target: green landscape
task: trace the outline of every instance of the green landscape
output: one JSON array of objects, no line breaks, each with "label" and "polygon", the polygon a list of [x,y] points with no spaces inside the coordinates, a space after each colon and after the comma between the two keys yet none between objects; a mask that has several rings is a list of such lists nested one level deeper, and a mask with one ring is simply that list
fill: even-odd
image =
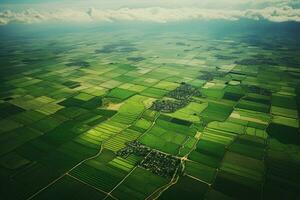
[{"label": "green landscape", "polygon": [[300,27],[299,22],[276,22],[243,19],[236,21],[192,21],[161,23],[151,22],[123,22],[83,24],[25,24],[11,23],[0,27],[0,200],[42,200],[87,199],[91,200],[180,199],[214,200],[223,199],[298,199],[300,195],[300,137],[299,124],[300,102]]}]

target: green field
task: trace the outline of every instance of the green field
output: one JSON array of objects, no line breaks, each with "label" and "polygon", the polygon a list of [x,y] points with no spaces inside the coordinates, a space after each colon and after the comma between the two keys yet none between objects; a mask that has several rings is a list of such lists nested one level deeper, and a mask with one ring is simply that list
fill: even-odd
[{"label": "green field", "polygon": [[[63,27],[55,32],[53,27],[33,26],[22,35],[22,27],[0,27],[0,200],[42,199],[103,199],[110,200],[161,199],[205,199],[209,200],[226,199],[299,199],[300,183],[300,142],[299,121],[300,99],[300,44],[296,36],[280,31],[284,24],[266,23],[266,27],[273,27],[276,33],[266,33],[263,24],[258,29],[246,27],[238,22],[228,25],[190,23],[186,24],[151,24],[145,25],[116,23],[116,24],[91,25],[85,28]],[[206,25],[215,31],[206,30]]]}]

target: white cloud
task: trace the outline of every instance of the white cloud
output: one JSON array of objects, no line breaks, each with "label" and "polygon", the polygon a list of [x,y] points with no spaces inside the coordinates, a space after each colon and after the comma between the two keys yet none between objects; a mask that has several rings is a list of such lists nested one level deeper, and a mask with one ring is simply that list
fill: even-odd
[{"label": "white cloud", "polygon": [[291,7],[285,6],[281,8],[272,7],[266,8],[262,10],[248,10],[245,13],[244,17],[246,18],[258,20],[261,19],[266,19],[270,21],[277,22],[291,21],[295,21],[300,22],[300,9],[292,9]]},{"label": "white cloud", "polygon": [[0,24],[19,23],[32,23],[56,21],[71,22],[94,22],[117,21],[139,21],[158,22],[160,23],[189,20],[213,20],[217,19],[230,20],[248,19],[259,20],[267,20],[275,22],[292,21],[300,22],[300,9],[294,9],[288,6],[284,6],[282,7],[268,7],[261,9],[229,10],[231,9],[222,10],[220,9],[202,9],[197,7],[193,8],[164,8],[160,7],[136,8],[104,9],[106,10],[92,8],[88,9],[79,9],[74,8],[64,9],[54,9],[50,11],[45,9],[28,9],[24,11],[9,11],[9,10],[0,12]]}]

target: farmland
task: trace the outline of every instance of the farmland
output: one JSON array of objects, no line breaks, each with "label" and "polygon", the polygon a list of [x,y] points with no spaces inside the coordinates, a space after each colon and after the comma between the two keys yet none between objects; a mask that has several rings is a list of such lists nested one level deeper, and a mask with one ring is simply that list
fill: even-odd
[{"label": "farmland", "polygon": [[[135,30],[130,23],[127,28],[120,25],[102,25],[106,28],[90,27],[85,30],[70,29],[67,33],[62,30],[52,34],[46,33],[49,28],[41,27],[38,33],[26,32],[23,36],[16,33],[11,35],[3,30],[0,47],[0,200],[39,199],[112,199],[116,200],[139,199],[298,199],[300,186],[300,141],[299,122],[300,100],[300,45],[295,36],[283,32],[265,37],[256,37],[264,32],[243,33],[232,29],[232,34],[214,34],[201,29],[183,31],[175,25],[148,25],[153,28],[141,26],[142,32]],[[291,37],[286,42],[280,37]],[[236,29],[242,25],[236,24]]]}]

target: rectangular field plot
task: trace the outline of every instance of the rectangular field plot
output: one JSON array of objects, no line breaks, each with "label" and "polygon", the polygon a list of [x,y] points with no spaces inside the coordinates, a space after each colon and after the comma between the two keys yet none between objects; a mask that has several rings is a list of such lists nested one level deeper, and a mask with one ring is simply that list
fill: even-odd
[{"label": "rectangular field plot", "polygon": [[4,102],[6,103],[1,103],[0,106],[1,110],[0,108],[0,118],[3,119],[12,115],[23,112],[26,109],[23,109],[23,108],[13,104],[9,103]]},{"label": "rectangular field plot", "polygon": [[273,106],[272,104],[271,108],[271,112],[272,114],[286,117],[294,118],[298,118],[299,115],[297,111],[298,110],[287,108],[277,106]]},{"label": "rectangular field plot", "polygon": [[224,171],[254,180],[261,183],[264,181],[265,167],[263,161],[231,152],[227,152],[224,158],[221,166],[220,169]]},{"label": "rectangular field plot", "polygon": [[216,168],[219,166],[225,152],[225,145],[221,144],[222,143],[213,142],[208,140],[200,139],[196,146],[196,147],[194,151],[190,153],[188,158],[193,161],[198,162],[211,167]]},{"label": "rectangular field plot", "polygon": [[161,187],[165,185],[169,182],[169,180],[156,175],[144,169],[138,167],[126,178],[124,182],[121,183],[111,194],[119,199],[144,199],[146,198],[154,192]]},{"label": "rectangular field plot", "polygon": [[107,150],[103,150],[99,157],[88,161],[80,165],[70,172],[71,175],[103,191],[108,192],[112,189],[125,177],[128,172],[128,168],[134,167],[130,165],[126,167],[121,162],[122,160],[119,161],[115,160],[116,156],[112,152]]},{"label": "rectangular field plot", "polygon": [[251,179],[233,174],[227,172],[221,171],[219,171],[214,184],[213,188],[218,191],[233,198],[242,199],[259,199],[261,194],[262,189],[262,185],[260,182],[254,181]]},{"label": "rectangular field plot", "polygon": [[150,121],[143,118],[140,118],[140,119],[135,122],[135,123],[131,128],[138,131],[143,132],[144,132],[149,128],[151,127],[153,122]]},{"label": "rectangular field plot", "polygon": [[299,128],[299,119],[295,119],[281,116],[275,116],[277,115],[273,116],[272,122],[274,123],[290,126],[295,128]]},{"label": "rectangular field plot", "polygon": [[46,117],[47,116],[39,112],[33,110],[29,110],[29,111],[22,112],[11,117],[13,118],[10,118],[17,122],[22,124],[27,125],[34,123]]},{"label": "rectangular field plot", "polygon": [[171,82],[165,81],[160,81],[160,82],[152,87],[156,88],[170,91],[173,90],[179,86],[179,85],[180,84]]},{"label": "rectangular field plot", "polygon": [[17,122],[12,120],[4,119],[2,120],[0,120],[0,124],[1,128],[0,129],[0,133],[4,133],[10,131],[11,131],[18,128],[23,126],[23,124]]},{"label": "rectangular field plot", "polygon": [[[145,145],[158,150],[175,155],[177,154],[180,147],[181,146],[177,144],[172,142],[173,141],[166,141],[162,140],[162,138],[156,136],[151,134],[146,134],[140,139],[138,140]],[[174,138],[170,139],[168,140],[174,140],[172,139]],[[169,137],[171,137],[170,135]]]},{"label": "rectangular field plot", "polygon": [[23,170],[22,169],[22,173],[16,174],[14,175],[14,179],[12,180],[8,177],[3,176],[3,177],[4,178],[0,180],[6,182],[6,184],[1,186],[1,192],[2,192],[1,196],[5,199],[27,199],[33,194],[61,175],[56,169],[51,168],[44,165],[42,164],[36,163],[31,165],[30,165]]},{"label": "rectangular field plot", "polygon": [[128,83],[125,83],[121,85],[117,88],[124,89],[134,92],[141,92],[147,88],[148,87],[140,85]]},{"label": "rectangular field plot", "polygon": [[89,145],[99,147],[102,142],[119,133],[126,128],[126,125],[112,121],[113,120],[109,120],[96,126],[92,129],[91,129],[75,138],[76,141],[85,145]]},{"label": "rectangular field plot", "polygon": [[115,152],[125,147],[127,142],[132,141],[138,138],[138,137],[142,134],[138,132],[133,130],[127,129],[112,137],[108,140],[107,140],[103,146],[105,148],[111,150]]},{"label": "rectangular field plot", "polygon": [[80,182],[80,181],[69,176],[65,176],[59,180],[51,186],[36,196],[37,197],[32,198],[36,200],[41,199],[50,199],[48,200],[55,199],[59,200],[70,199],[83,199],[88,197],[88,198],[92,200],[96,200],[103,199],[106,195],[103,193],[93,188],[88,186],[85,184]]},{"label": "rectangular field plot", "polygon": [[251,101],[245,100],[241,100],[236,107],[237,108],[248,110],[260,112],[267,113],[269,113],[270,107],[270,106],[264,104]]},{"label": "rectangular field plot", "polygon": [[294,150],[288,150],[284,152],[280,149],[283,146],[274,140],[271,141],[270,150],[268,151],[268,155],[266,159],[266,179],[265,181],[263,197],[267,199],[274,198],[272,199],[288,198],[292,198],[290,199],[297,198],[299,189],[299,175],[298,170],[299,170],[297,162],[290,162],[288,156],[289,152]]},{"label": "rectangular field plot", "polygon": [[217,168],[220,164],[221,159],[216,157],[212,156],[202,153],[201,153],[197,151],[194,151],[190,153],[188,158],[193,161],[196,162],[201,163],[208,166],[213,168]]},{"label": "rectangular field plot", "polygon": [[15,149],[25,143],[42,135],[42,133],[36,130],[29,128],[25,127],[21,127],[12,131],[1,134],[0,139],[1,144],[0,149],[0,155],[2,155],[11,151]]},{"label": "rectangular field plot", "polygon": [[199,114],[207,107],[207,103],[198,104],[200,103],[191,102],[185,107],[174,112],[175,113],[166,114],[172,117],[176,118],[193,122],[199,122]]},{"label": "rectangular field plot", "polygon": [[229,150],[243,155],[251,157],[255,159],[261,160],[264,158],[266,145],[266,141],[262,138],[257,137],[248,135],[244,135],[239,137],[229,146]]},{"label": "rectangular field plot", "polygon": [[185,169],[184,173],[186,173],[186,174],[194,177],[199,179],[204,182],[210,183],[211,184],[214,180],[216,174],[216,170],[215,169],[203,164],[194,162],[192,161],[187,161],[185,164]]},{"label": "rectangular field plot", "polygon": [[185,142],[188,138],[188,136],[194,136],[196,133],[196,129],[171,122],[160,119],[158,119],[155,124],[143,137],[139,139],[140,142],[152,148],[168,153],[175,155],[177,154],[180,148]]},{"label": "rectangular field plot", "polygon": [[231,113],[233,108],[230,106],[229,106],[222,104],[211,102],[209,102],[207,108],[203,110],[204,111],[200,113],[200,116],[209,121],[214,120],[221,121],[225,121],[227,118]]},{"label": "rectangular field plot", "polygon": [[247,124],[249,125],[253,124],[257,124],[263,126],[267,126],[267,125],[271,120],[271,116],[272,115],[259,112],[252,111],[246,110],[235,109],[231,114],[229,120],[239,120],[241,121],[252,122]]},{"label": "rectangular field plot", "polygon": [[266,95],[259,94],[253,93],[248,93],[246,97],[244,99],[246,100],[255,102],[260,103],[267,105],[270,105],[271,101],[271,97]]},{"label": "rectangular field plot", "polygon": [[288,109],[295,109],[297,108],[297,104],[295,98],[291,96],[276,95],[276,94],[272,96],[272,106],[281,107]]},{"label": "rectangular field plot", "polygon": [[109,97],[116,98],[122,100],[124,100],[135,94],[136,93],[125,89],[119,88],[114,88],[116,89],[112,89],[107,95]]},{"label": "rectangular field plot", "polygon": [[155,88],[151,87],[152,88],[148,88],[144,90],[144,91],[140,93],[142,95],[151,97],[156,98],[160,98],[167,94],[169,91],[162,89]]},{"label": "rectangular field plot", "polygon": [[242,125],[225,121],[227,122],[210,122],[207,126],[208,129],[213,129],[219,131],[227,132],[233,134],[244,134],[244,129],[246,128]]},{"label": "rectangular field plot", "polygon": [[[158,198],[161,199],[165,200],[172,199],[186,199],[184,198],[191,199],[203,199],[204,196],[208,189],[208,185],[204,183],[194,179],[187,176],[183,176],[172,186],[167,190],[163,192],[163,194]],[[185,186],[189,185],[189,187]]]},{"label": "rectangular field plot", "polygon": [[201,139],[218,143],[228,146],[234,139],[236,136],[236,134],[220,130],[216,129],[208,128],[209,127],[205,128],[202,135],[201,134]]}]

